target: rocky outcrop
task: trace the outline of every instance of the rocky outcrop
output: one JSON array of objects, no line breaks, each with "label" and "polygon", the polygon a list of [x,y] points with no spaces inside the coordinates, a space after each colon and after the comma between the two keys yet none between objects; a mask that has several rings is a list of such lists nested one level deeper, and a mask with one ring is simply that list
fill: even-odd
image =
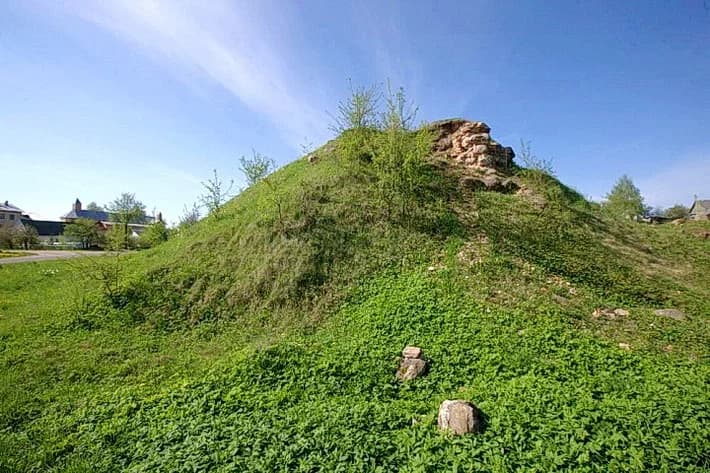
[{"label": "rocky outcrop", "polygon": [[483,122],[477,121],[469,121],[461,119],[449,119],[430,123],[430,128],[434,134],[434,154],[445,155],[455,162],[470,168],[483,170],[492,169],[501,172],[509,172],[515,155],[513,149],[509,147],[504,147],[490,137],[490,127]]},{"label": "rocky outcrop", "polygon": [[459,119],[448,119],[430,123],[429,128],[434,136],[433,152],[435,156],[458,165],[467,171],[461,181],[464,186],[473,189],[482,189],[502,191],[511,191],[519,188],[510,177],[513,164],[514,152],[512,148],[503,146],[491,138],[489,126],[482,122]]}]

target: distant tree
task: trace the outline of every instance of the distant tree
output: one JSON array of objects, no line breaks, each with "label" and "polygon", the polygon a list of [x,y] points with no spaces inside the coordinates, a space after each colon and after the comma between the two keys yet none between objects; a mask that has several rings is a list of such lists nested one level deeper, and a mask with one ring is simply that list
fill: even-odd
[{"label": "distant tree", "polygon": [[229,199],[231,190],[233,186],[233,180],[230,180],[228,187],[226,185],[218,176],[216,169],[213,169],[213,177],[207,181],[201,183],[205,190],[205,191],[199,198],[206,209],[209,215],[213,215],[215,218],[219,218],[220,214],[220,210],[224,203]]},{"label": "distant tree", "polygon": [[67,225],[64,230],[64,235],[75,238],[81,242],[82,248],[88,249],[94,246],[100,246],[103,241],[103,236],[97,224],[94,220],[82,218],[78,218],[72,223]]},{"label": "distant tree", "polygon": [[252,157],[248,159],[245,155],[240,158],[240,171],[245,175],[248,186],[251,186],[264,178],[274,170],[275,164],[273,160],[252,149]]},{"label": "distant tree", "polygon": [[113,225],[104,233],[104,248],[111,251],[118,251],[124,249],[130,249],[135,246],[135,242],[130,237],[129,228],[122,225]]},{"label": "distant tree", "polygon": [[87,205],[86,210],[93,211],[104,211],[104,208],[96,203],[97,202],[92,201]]},{"label": "distant tree", "polygon": [[124,239],[124,248],[129,248],[130,244],[129,237],[130,234],[129,229],[129,223],[141,223],[145,222],[145,205],[136,199],[134,193],[123,193],[106,206],[108,211],[111,215],[114,222],[121,225]]},{"label": "distant tree", "polygon": [[634,184],[630,177],[623,175],[616,183],[606,197],[603,207],[610,214],[618,217],[629,218],[633,218],[644,214],[646,210],[643,198],[640,191]]},{"label": "distant tree", "polygon": [[18,236],[17,228],[13,225],[0,225],[0,249],[13,249],[17,243]]},{"label": "distant tree", "polygon": [[331,115],[334,121],[330,127],[335,133],[340,134],[347,130],[355,129],[378,128],[378,110],[381,97],[381,92],[377,86],[363,87],[353,87],[352,83],[349,79],[350,93],[349,98],[339,103],[338,107],[338,111],[335,116]]},{"label": "distant tree", "polygon": [[28,225],[20,225],[16,230],[16,241],[18,246],[25,249],[30,249],[39,243],[39,237],[38,232],[34,226]]},{"label": "distant tree", "polygon": [[197,203],[193,203],[191,207],[185,205],[183,209],[183,213],[180,219],[178,224],[178,228],[186,228],[193,225],[199,221],[201,217],[200,207]]},{"label": "distant tree", "polygon": [[673,219],[686,218],[689,212],[689,208],[680,204],[676,204],[671,207],[667,208],[663,213],[665,217]]},{"label": "distant tree", "polygon": [[138,244],[144,248],[149,248],[154,247],[168,240],[170,233],[164,222],[159,221],[148,226],[142,234],[140,235]]}]

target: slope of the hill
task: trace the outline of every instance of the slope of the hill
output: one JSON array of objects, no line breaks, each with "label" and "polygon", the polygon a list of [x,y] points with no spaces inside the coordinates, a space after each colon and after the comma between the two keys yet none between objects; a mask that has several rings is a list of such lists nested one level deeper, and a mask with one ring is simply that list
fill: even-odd
[{"label": "slope of the hill", "polygon": [[[431,165],[415,194],[417,205],[402,211],[382,201],[367,153],[353,162],[342,159],[343,137],[319,149],[312,158],[292,163],[227,203],[218,218],[209,218],[153,251],[97,263],[55,262],[3,268],[0,283],[1,396],[0,423],[0,470],[7,471],[612,471],[706,471],[710,466],[710,347],[710,241],[697,237],[708,225],[650,226],[608,219],[584,199],[549,176],[512,167],[505,193],[486,191],[456,166]],[[468,399],[482,408],[486,425],[482,434],[455,438],[437,432],[435,414],[443,399]],[[405,384],[395,381],[396,357],[406,344],[420,345],[432,363],[428,375]],[[681,321],[655,314],[656,308],[682,311]]]}]

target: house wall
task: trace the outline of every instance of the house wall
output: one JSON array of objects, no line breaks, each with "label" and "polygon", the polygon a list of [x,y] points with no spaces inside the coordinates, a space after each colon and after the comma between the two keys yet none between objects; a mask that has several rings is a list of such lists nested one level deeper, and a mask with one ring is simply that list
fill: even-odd
[{"label": "house wall", "polygon": [[20,224],[21,213],[19,212],[0,211],[0,225],[10,224],[15,225]]},{"label": "house wall", "polygon": [[690,220],[706,220],[710,219],[710,209],[707,209],[699,205],[695,205],[692,209],[691,213],[689,215]]}]

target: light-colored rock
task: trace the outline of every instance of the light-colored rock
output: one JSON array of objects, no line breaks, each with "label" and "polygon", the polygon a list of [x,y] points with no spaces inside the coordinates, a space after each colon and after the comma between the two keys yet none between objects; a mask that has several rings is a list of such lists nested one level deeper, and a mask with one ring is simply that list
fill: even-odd
[{"label": "light-colored rock", "polygon": [[621,349],[629,351],[631,349],[631,345],[627,343],[619,343],[618,345]]},{"label": "light-colored rock", "polygon": [[613,311],[615,315],[620,316],[627,316],[631,313],[629,311],[625,309],[618,308]]},{"label": "light-colored rock", "polygon": [[406,346],[403,350],[401,355],[405,358],[417,358],[415,359],[421,358],[422,351],[420,347],[412,346]]},{"label": "light-colored rock", "polygon": [[428,365],[425,360],[417,358],[403,358],[397,371],[396,376],[399,380],[404,381],[412,380],[424,374]]},{"label": "light-colored rock", "polygon": [[442,430],[450,432],[456,435],[460,435],[480,432],[482,424],[479,410],[472,404],[464,400],[444,400],[440,406],[438,416],[438,427]]},{"label": "light-colored rock", "polygon": [[681,311],[677,309],[659,309],[654,311],[655,314],[661,316],[670,318],[679,321],[686,320],[686,315]]},{"label": "light-colored rock", "polygon": [[490,137],[490,129],[484,122],[476,122],[460,119],[449,119],[432,123],[429,127],[435,135],[434,150],[436,154],[445,156],[454,162],[463,163],[467,167],[475,169],[483,169],[492,168],[508,174],[511,167],[514,154],[512,148],[502,146]]}]

